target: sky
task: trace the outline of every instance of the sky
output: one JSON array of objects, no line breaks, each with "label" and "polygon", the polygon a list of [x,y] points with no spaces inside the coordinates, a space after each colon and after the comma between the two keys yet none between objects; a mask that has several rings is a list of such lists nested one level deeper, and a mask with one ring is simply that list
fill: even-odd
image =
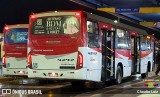
[{"label": "sky", "polygon": [[0,30],[1,34],[3,32],[3,28],[6,23],[7,25],[14,24],[21,24],[25,23],[23,24],[29,23],[29,16],[31,13],[35,13],[47,11],[53,11],[59,9],[65,9],[69,8],[74,9],[75,6],[71,5],[70,6],[68,2],[65,2],[69,0],[0,0]]},{"label": "sky", "polygon": [[[31,15],[31,13],[37,13],[41,12],[52,11],[59,10],[59,9],[63,10],[72,9],[70,10],[80,9],[88,11],[91,11],[88,7],[85,7],[78,4],[75,5],[75,3],[69,1],[75,1],[73,0],[0,0],[0,33],[4,32],[3,31],[3,26],[4,28],[5,24],[9,25],[14,24],[28,24],[29,22],[29,15]],[[95,10],[91,10],[93,11]]]}]

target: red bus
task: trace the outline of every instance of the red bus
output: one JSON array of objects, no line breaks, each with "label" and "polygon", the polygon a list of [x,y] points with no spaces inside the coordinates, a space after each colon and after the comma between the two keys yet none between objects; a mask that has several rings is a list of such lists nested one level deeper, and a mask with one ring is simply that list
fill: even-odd
[{"label": "red bus", "polygon": [[148,72],[152,71],[153,62],[154,44],[154,38],[148,34],[145,30],[128,25],[120,22],[116,24],[113,19],[102,16],[95,14],[82,11],[52,11],[48,12],[37,13],[30,16],[29,34],[28,59],[28,78],[56,79],[60,80],[64,79],[69,80],[73,83],[73,80],[93,81],[98,82],[102,81],[106,81],[110,79],[114,79],[118,84],[121,83],[123,78],[136,74],[141,74],[144,78]]},{"label": "red bus", "polygon": [[8,75],[11,76],[27,76],[27,65],[28,67],[27,62],[27,48],[28,32],[28,24],[16,24],[14,25],[7,25],[5,26],[3,31],[4,35],[4,44],[3,48],[4,52],[4,56],[3,56],[2,61],[3,69],[2,67],[3,73],[3,75],[8,76]]}]

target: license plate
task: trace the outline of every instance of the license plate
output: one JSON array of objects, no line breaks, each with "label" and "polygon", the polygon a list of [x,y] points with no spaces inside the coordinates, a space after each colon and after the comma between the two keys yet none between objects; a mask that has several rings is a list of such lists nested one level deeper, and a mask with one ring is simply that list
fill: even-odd
[{"label": "license plate", "polygon": [[26,73],[23,71],[18,71],[17,74],[24,75]]},{"label": "license plate", "polygon": [[49,77],[58,77],[58,73],[48,73]]}]

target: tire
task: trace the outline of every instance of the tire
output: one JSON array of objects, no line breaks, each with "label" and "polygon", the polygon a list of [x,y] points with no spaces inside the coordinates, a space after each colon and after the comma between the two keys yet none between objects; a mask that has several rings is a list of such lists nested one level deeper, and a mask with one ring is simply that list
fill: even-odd
[{"label": "tire", "polygon": [[148,66],[145,74],[146,74],[146,77],[148,77],[148,71],[149,73]]},{"label": "tire", "polygon": [[144,78],[148,77],[148,68],[147,66],[146,73],[141,74],[141,77]]},{"label": "tire", "polygon": [[146,74],[144,73],[140,75],[142,76],[140,77],[145,78],[146,76]]},{"label": "tire", "polygon": [[117,67],[116,78],[116,84],[121,84],[122,82],[122,70],[120,66]]}]

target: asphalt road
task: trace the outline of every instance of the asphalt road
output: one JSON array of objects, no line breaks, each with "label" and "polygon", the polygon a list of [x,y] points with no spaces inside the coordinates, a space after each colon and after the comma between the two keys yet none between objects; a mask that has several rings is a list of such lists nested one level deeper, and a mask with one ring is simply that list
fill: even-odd
[{"label": "asphalt road", "polygon": [[[87,83],[83,86],[79,85],[75,86],[72,86],[69,82],[65,81],[46,81],[48,80],[40,81],[32,79],[16,79],[3,82],[0,82],[0,89],[1,87],[0,93],[1,95],[0,96],[7,97],[160,97],[160,87],[159,89],[160,82],[157,80],[160,80],[160,76],[154,76],[153,73],[150,73],[150,78],[144,79],[139,78],[141,77],[131,77],[124,79],[122,84],[118,85],[115,85],[112,81],[108,81],[106,84],[102,83],[97,83],[85,82]],[[156,86],[151,85],[149,85],[153,83],[159,84]],[[147,81],[151,79],[153,81]],[[11,92],[7,94],[6,95],[7,92]],[[9,89],[8,91],[5,89]],[[148,85],[148,86],[146,85],[147,83]]]}]

